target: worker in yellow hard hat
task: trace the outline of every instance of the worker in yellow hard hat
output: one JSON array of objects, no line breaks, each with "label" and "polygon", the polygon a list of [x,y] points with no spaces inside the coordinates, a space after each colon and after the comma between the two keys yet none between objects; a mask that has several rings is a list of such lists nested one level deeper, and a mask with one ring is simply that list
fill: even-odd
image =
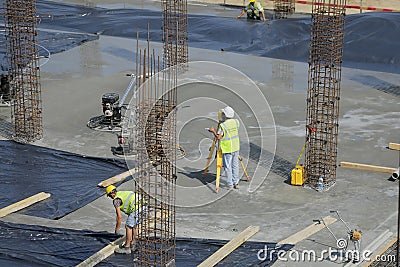
[{"label": "worker in yellow hard hat", "polygon": [[254,0],[250,0],[249,3],[246,8],[242,9],[242,10],[241,14],[236,18],[241,18],[246,12],[247,14],[247,18],[250,19],[261,20],[266,21],[263,5],[262,6],[261,2],[257,2]]},{"label": "worker in yellow hard hat", "polygon": [[106,187],[106,195],[112,199],[116,212],[116,220],[115,233],[120,235],[120,230],[122,219],[122,215],[121,211],[128,215],[126,222],[125,228],[126,232],[125,243],[121,246],[115,249],[115,253],[122,254],[129,254],[136,249],[136,241],[138,233],[138,224],[140,224],[146,207],[143,199],[137,194],[132,191],[117,191],[117,189],[114,185],[110,185]]}]

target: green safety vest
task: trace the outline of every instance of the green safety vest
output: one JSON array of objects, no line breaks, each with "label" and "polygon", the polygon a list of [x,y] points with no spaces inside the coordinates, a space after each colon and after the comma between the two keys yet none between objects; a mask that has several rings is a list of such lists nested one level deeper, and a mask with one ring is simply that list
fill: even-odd
[{"label": "green safety vest", "polygon": [[223,131],[223,136],[220,140],[220,146],[223,154],[226,153],[230,153],[234,152],[239,151],[240,147],[239,136],[238,134],[239,122],[237,119],[227,119],[226,121],[220,124],[220,126]]},{"label": "green safety vest", "polygon": [[143,199],[139,199],[139,195],[131,191],[117,191],[115,198],[118,198],[122,200],[122,203],[120,207],[121,211],[122,211],[128,215],[134,212],[140,208],[143,204]]},{"label": "green safety vest", "polygon": [[263,7],[261,3],[259,2],[255,2],[253,7],[250,3],[249,3],[247,7],[247,10],[254,10],[256,12],[262,11],[263,9]]}]

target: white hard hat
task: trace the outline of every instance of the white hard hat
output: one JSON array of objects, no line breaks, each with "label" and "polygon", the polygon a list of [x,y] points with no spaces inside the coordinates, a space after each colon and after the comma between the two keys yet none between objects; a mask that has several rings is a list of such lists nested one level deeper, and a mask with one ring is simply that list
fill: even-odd
[{"label": "white hard hat", "polygon": [[222,112],[225,114],[226,118],[233,118],[234,116],[234,110],[230,107],[228,106],[221,110],[223,111]]}]

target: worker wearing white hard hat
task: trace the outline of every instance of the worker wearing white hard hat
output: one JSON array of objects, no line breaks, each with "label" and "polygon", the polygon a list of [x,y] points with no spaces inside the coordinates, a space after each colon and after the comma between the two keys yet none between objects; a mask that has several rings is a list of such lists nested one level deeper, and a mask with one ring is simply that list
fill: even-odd
[{"label": "worker wearing white hard hat", "polygon": [[239,131],[239,121],[236,119],[234,119],[235,112],[231,107],[227,106],[221,110],[225,118],[223,118],[223,122],[220,122],[218,132],[213,128],[209,129],[219,141],[219,145],[222,152],[223,165],[224,169],[227,179],[227,185],[229,189],[232,188],[238,189],[239,177],[239,152],[240,148]]}]

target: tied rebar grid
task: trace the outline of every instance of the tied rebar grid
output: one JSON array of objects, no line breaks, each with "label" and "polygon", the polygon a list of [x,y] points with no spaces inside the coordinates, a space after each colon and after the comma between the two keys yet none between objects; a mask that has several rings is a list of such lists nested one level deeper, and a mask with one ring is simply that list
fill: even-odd
[{"label": "tied rebar grid", "polygon": [[306,125],[307,136],[306,141],[305,164],[305,171],[306,185],[317,190],[319,181],[323,186],[320,190],[326,191],[336,183],[338,126],[341,74],[341,69],[344,41],[345,6],[346,0],[318,0],[318,3],[313,0],[312,13],[311,34],[309,64]]},{"label": "tied rebar grid", "polygon": [[187,43],[188,27],[187,4],[187,0],[161,0],[162,10],[162,18],[163,40],[163,67],[166,68],[177,65],[178,65],[185,70],[188,60],[188,47]]},{"label": "tied rebar grid", "polygon": [[295,0],[274,0],[274,18],[277,19],[284,19],[295,12]]},{"label": "tied rebar grid", "polygon": [[175,266],[175,202],[176,180],[176,114],[177,92],[176,88],[177,82],[177,68],[173,67],[161,70],[160,59],[155,56],[154,49],[151,54],[149,42],[146,49],[137,50],[140,59],[137,59],[137,85],[140,89],[136,96],[135,118],[136,122],[135,136],[137,153],[137,160],[140,174],[137,180],[137,191],[144,199],[147,204],[142,217],[144,221],[140,224],[138,240],[138,258],[137,262],[139,266]]},{"label": "tied rebar grid", "polygon": [[42,122],[42,109],[40,80],[39,59],[37,41],[37,27],[38,19],[36,13],[36,1],[32,0],[7,0],[5,10],[6,45],[7,47],[8,73],[11,89],[11,117],[14,128],[13,138],[20,141],[29,142],[42,138],[43,127]]}]

